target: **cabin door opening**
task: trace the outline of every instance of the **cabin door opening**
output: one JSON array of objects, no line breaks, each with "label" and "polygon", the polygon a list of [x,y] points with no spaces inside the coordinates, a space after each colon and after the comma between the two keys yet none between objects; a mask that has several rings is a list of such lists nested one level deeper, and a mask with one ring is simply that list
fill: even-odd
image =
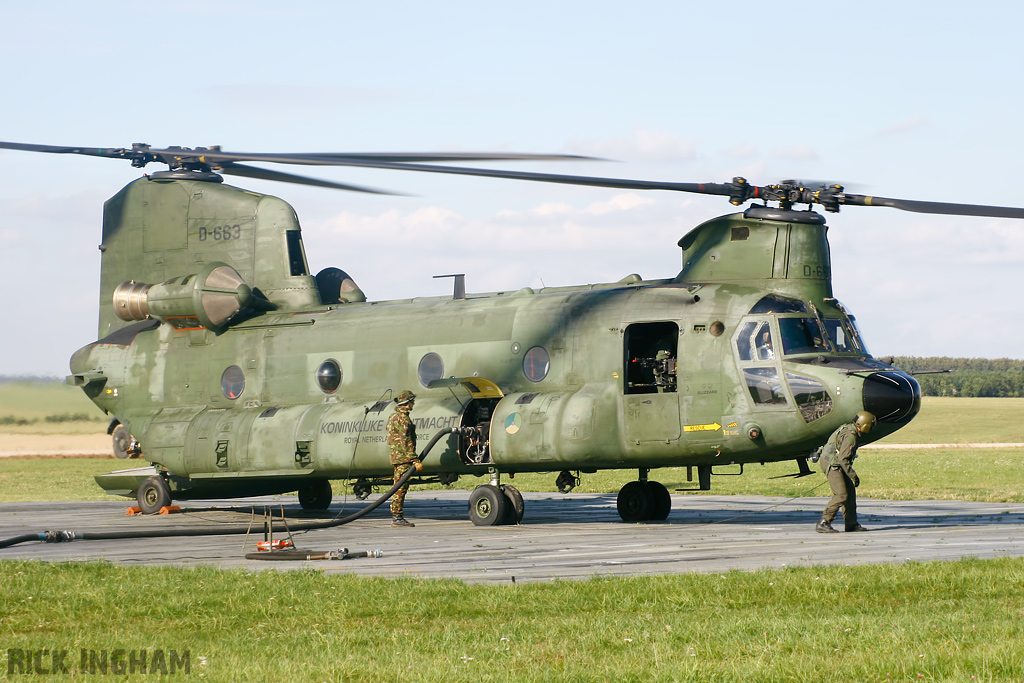
[{"label": "cabin door opening", "polygon": [[677,358],[679,327],[675,322],[632,323],[625,330],[623,340],[624,361],[622,406],[625,439],[634,443],[658,441],[667,442],[680,439],[680,412],[677,388]]}]

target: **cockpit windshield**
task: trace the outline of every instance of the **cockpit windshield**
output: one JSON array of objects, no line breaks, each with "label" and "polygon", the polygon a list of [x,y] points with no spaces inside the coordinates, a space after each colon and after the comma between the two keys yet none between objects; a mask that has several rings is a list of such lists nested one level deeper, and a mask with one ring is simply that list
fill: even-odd
[{"label": "cockpit windshield", "polygon": [[828,343],[824,340],[817,318],[782,318],[778,319],[784,354],[823,353],[829,351]]},{"label": "cockpit windshield", "polygon": [[[850,313],[842,303],[833,299],[825,301],[832,301],[844,317],[841,321],[843,324],[843,331],[846,337],[846,345],[850,348],[850,352],[859,352],[870,356],[870,354],[866,345],[855,317]],[[836,340],[836,336],[832,334],[832,328],[829,327],[830,336],[835,344],[838,352],[844,352],[840,347]],[[826,326],[830,326],[835,321],[825,320]]]},{"label": "cockpit windshield", "polygon": [[823,322],[830,339],[837,353],[858,353],[860,350],[857,345],[856,336],[843,320],[837,319],[824,319]]}]

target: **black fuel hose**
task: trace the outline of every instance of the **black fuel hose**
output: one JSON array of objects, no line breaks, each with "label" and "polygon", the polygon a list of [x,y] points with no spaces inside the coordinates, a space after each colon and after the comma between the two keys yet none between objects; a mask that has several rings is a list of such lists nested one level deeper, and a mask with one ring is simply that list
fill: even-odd
[{"label": "black fuel hose", "polygon": [[[75,540],[109,540],[246,534],[251,532],[251,526],[223,526],[186,529],[169,529],[145,531],[68,531],[64,530],[25,534],[11,538],[0,540],[0,549],[31,541],[40,541],[49,543],[68,542]],[[292,526],[280,525],[271,525],[274,532],[295,532],[336,527],[356,520],[370,513],[389,499],[416,474],[417,470],[413,467],[408,470],[386,493],[372,503],[345,517],[326,521],[305,523]],[[419,456],[421,461],[441,438],[453,433],[460,433],[462,429],[455,427],[439,431],[428,443]]]}]

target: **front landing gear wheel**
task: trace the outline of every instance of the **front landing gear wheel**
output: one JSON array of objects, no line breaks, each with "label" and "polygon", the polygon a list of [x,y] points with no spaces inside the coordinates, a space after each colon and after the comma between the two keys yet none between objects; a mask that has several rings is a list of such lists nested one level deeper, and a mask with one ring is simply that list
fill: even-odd
[{"label": "front landing gear wheel", "polygon": [[129,449],[131,442],[131,437],[127,428],[122,424],[118,424],[114,429],[112,433],[112,448],[114,456],[118,459],[126,459],[130,457]]},{"label": "front landing gear wheel", "polygon": [[633,481],[623,486],[617,497],[617,509],[623,521],[632,522],[646,521],[650,519],[655,507],[655,500],[648,483],[644,481]]},{"label": "front landing gear wheel", "polygon": [[156,514],[162,508],[170,505],[171,501],[170,491],[167,483],[161,476],[156,475],[145,478],[137,492],[137,501],[143,514]]},{"label": "front landing gear wheel", "polygon": [[488,484],[479,486],[470,494],[469,503],[469,517],[475,526],[493,526],[502,524],[506,518],[507,514],[508,500],[503,492],[496,486]]},{"label": "front landing gear wheel", "polygon": [[353,493],[358,500],[366,500],[369,496],[372,490],[372,487],[369,481],[360,477],[352,487]]},{"label": "front landing gear wheel", "polygon": [[326,510],[329,506],[331,502],[333,494],[332,488],[328,480],[318,480],[304,485],[298,489],[298,499],[303,510],[316,511]]}]

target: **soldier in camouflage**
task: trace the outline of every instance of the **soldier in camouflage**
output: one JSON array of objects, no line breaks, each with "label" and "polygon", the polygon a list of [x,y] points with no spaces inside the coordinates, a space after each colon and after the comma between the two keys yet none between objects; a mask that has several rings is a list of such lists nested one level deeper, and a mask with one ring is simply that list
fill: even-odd
[{"label": "soldier in camouflage", "polygon": [[[411,391],[407,390],[399,394],[395,400],[397,404],[393,415],[389,417],[386,427],[386,431],[391,463],[394,467],[394,481],[396,482],[412,468],[421,469],[422,465],[417,457],[415,427],[410,417],[416,396]],[[393,518],[392,527],[414,527],[413,523],[406,521],[403,514],[404,500],[409,487],[406,483],[392,497],[390,507]]]},{"label": "soldier in camouflage", "polygon": [[868,531],[857,522],[855,489],[859,484],[859,478],[852,466],[853,461],[857,456],[857,442],[859,437],[868,433],[874,425],[876,420],[874,415],[866,411],[859,411],[856,416],[854,422],[842,425],[834,431],[827,442],[821,449],[819,462],[831,488],[833,495],[816,526],[816,531],[820,533],[836,533],[831,523],[842,506],[846,532]]}]

